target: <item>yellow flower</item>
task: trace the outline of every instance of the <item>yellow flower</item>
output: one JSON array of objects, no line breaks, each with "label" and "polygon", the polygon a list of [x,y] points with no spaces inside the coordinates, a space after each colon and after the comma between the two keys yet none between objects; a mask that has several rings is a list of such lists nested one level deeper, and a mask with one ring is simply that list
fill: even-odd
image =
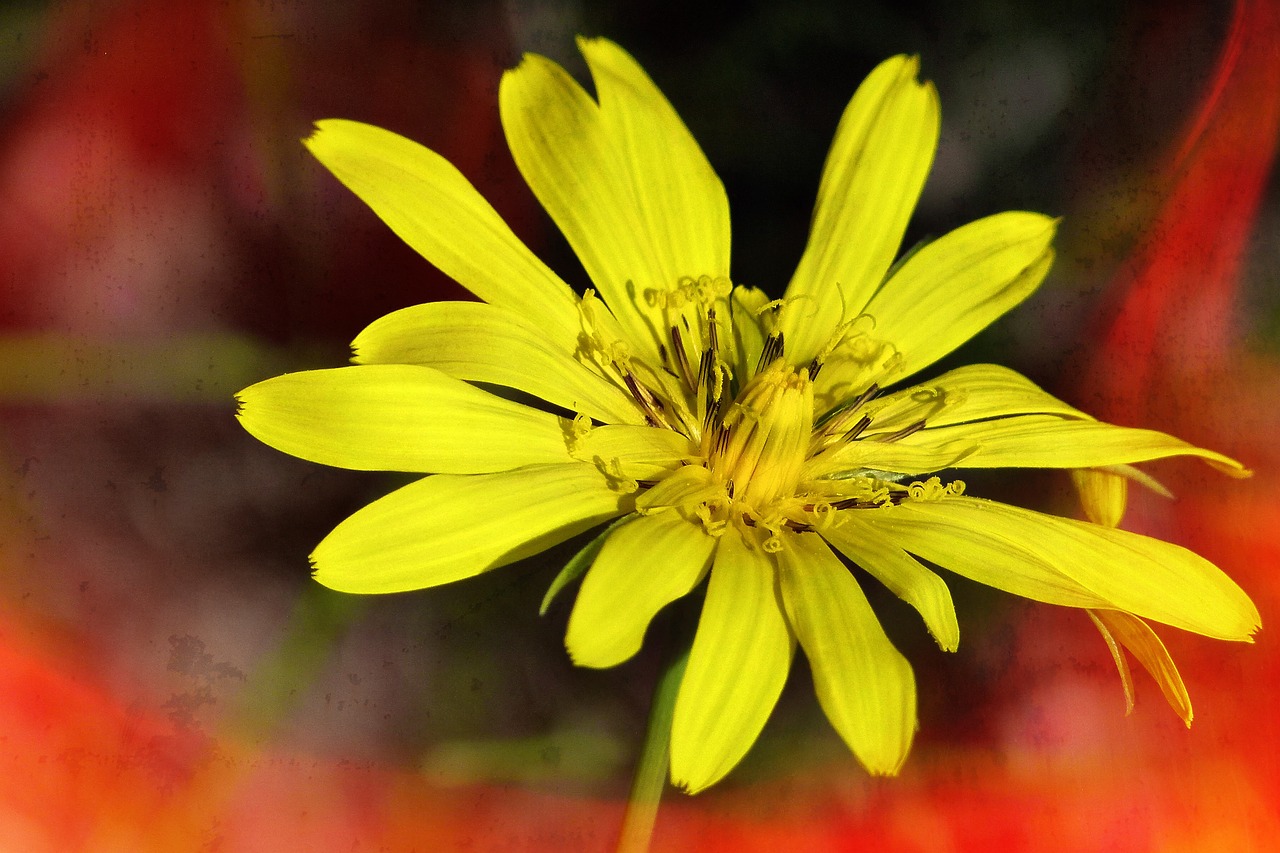
[{"label": "yellow flower", "polygon": [[[692,793],[717,781],[739,761],[757,737],[787,678],[797,640],[810,661],[819,702],[832,724],[870,773],[894,774],[905,759],[917,724],[912,669],[886,636],[860,587],[869,575],[915,607],[941,648],[955,650],[960,636],[947,585],[921,560],[1029,599],[1090,610],[1111,642],[1133,640],[1156,669],[1163,659],[1141,632],[1148,618],[1211,637],[1246,641],[1260,624],[1251,600],[1215,566],[1180,547],[1102,525],[1055,517],[963,494],[963,483],[932,476],[947,469],[1014,467],[1079,469],[1089,507],[1115,510],[1125,478],[1151,482],[1130,464],[1177,455],[1196,455],[1230,474],[1247,474],[1236,461],[1157,432],[1102,424],[1001,366],[971,365],[887,394],[885,389],[937,361],[1035,291],[1052,263],[1055,221],[1033,212],[1005,212],[959,227],[890,268],[936,149],[940,107],[932,84],[917,82],[917,60],[895,56],[875,68],[847,105],[825,166],[807,247],[781,301],[731,281],[729,213],[723,186],[672,107],[630,56],[606,40],[581,40],[598,101],[553,62],[532,54],[502,79],[499,105],[507,140],[524,178],[580,258],[595,288],[580,298],[522,244],[462,175],[439,155],[384,130],[348,121],[324,120],[306,143],[314,155],[424,257],[484,300],[417,305],[376,320],[354,342],[356,366],[283,375],[240,393],[243,426],[267,444],[309,460],[349,468],[430,474],[354,513],[321,542],[312,555],[317,580],[340,591],[382,593],[447,584],[529,556],[611,519],[619,519],[557,580],[556,589],[589,564],[568,624],[566,645],[577,664],[608,668],[635,655],[653,615],[709,578],[699,624],[675,707],[671,744],[671,780]],[[473,382],[504,386],[542,402],[528,406],[479,389]]]}]

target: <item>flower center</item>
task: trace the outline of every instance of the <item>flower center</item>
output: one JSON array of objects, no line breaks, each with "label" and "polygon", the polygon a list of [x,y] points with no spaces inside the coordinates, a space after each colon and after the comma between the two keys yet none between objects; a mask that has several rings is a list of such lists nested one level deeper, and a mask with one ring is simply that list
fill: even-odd
[{"label": "flower center", "polygon": [[760,511],[778,499],[795,493],[808,451],[813,423],[813,390],[807,369],[794,370],[779,360],[751,379],[719,423],[708,459],[708,467],[718,480],[724,483],[733,499]]}]

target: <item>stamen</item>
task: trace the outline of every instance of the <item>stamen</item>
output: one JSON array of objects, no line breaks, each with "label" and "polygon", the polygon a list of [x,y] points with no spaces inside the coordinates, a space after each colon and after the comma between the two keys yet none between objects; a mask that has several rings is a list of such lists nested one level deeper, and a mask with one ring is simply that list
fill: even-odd
[{"label": "stamen", "polygon": [[681,375],[686,385],[691,391],[696,388],[682,336],[678,326],[672,325],[670,331],[677,364]]},{"label": "stamen", "polygon": [[849,409],[857,409],[872,399],[879,393],[880,389],[877,383],[873,382],[849,405]]},{"label": "stamen", "polygon": [[768,366],[783,355],[784,349],[784,335],[780,330],[770,335],[763,346],[756,369],[756,373],[760,373]]},{"label": "stamen", "polygon": [[637,380],[632,372],[621,365],[615,364],[634,399],[639,403],[650,426],[658,426],[669,427],[662,413],[663,409],[661,402],[646,388]]},{"label": "stamen", "polygon": [[857,439],[865,430],[871,424],[872,420],[869,416],[865,415],[842,437],[842,441],[851,442]]},{"label": "stamen", "polygon": [[923,429],[926,425],[926,421],[922,419],[898,431],[885,436],[878,436],[876,440],[882,442],[893,442],[909,436]]}]

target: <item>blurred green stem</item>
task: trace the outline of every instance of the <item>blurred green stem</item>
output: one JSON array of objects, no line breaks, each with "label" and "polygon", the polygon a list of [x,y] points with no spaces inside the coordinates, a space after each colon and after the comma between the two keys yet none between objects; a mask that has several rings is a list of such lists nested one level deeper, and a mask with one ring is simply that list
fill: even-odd
[{"label": "blurred green stem", "polygon": [[250,680],[253,687],[243,694],[229,722],[233,729],[250,738],[270,738],[304,696],[330,658],[338,641],[366,609],[366,600],[361,597],[335,592],[313,582],[307,582],[301,589],[288,622],[285,635],[275,649],[260,660]]},{"label": "blurred green stem", "polygon": [[666,783],[669,764],[669,747],[675,701],[688,659],[690,644],[684,643],[677,647],[678,651],[667,664],[660,676],[654,692],[644,743],[633,781],[617,849],[621,853],[644,853],[648,851],[660,802]]}]

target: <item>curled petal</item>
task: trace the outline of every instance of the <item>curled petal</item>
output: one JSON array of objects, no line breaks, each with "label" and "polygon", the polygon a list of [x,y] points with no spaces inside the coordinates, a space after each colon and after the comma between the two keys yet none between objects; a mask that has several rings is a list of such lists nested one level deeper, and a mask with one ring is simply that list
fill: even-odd
[{"label": "curled petal", "polygon": [[1133,702],[1133,690],[1127,669],[1115,646],[1116,642],[1129,650],[1155,680],[1166,700],[1189,728],[1194,717],[1189,695],[1175,664],[1163,643],[1151,628],[1142,620],[1128,613],[1110,610],[1090,610],[1089,614],[1107,641],[1117,659],[1125,685],[1127,704],[1131,710]]}]

